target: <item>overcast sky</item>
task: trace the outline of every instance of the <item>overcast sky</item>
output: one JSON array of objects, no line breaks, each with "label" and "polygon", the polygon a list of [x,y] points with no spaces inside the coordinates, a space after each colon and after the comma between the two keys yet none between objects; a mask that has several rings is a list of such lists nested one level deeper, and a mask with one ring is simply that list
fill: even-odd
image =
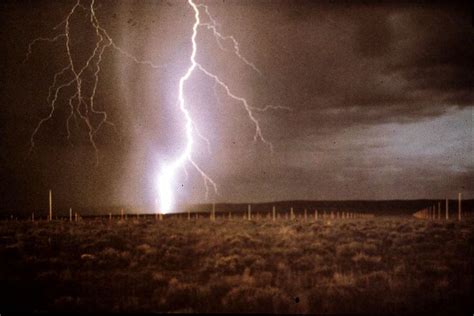
[{"label": "overcast sky", "polygon": [[[232,42],[223,43],[227,51],[221,50],[209,29],[199,28],[196,60],[225,81],[236,95],[245,97],[252,106],[261,107],[268,105],[290,107],[292,111],[274,110],[255,114],[261,125],[263,136],[274,145],[274,154],[261,142],[253,143],[254,127],[240,104],[226,96],[225,91],[201,73],[195,72],[185,86],[187,104],[198,128],[210,141],[210,154],[204,141],[197,141],[193,155],[196,161],[218,184],[219,196],[211,195],[211,201],[241,202],[292,199],[406,199],[455,197],[458,191],[474,198],[473,124],[474,42],[471,9],[468,3],[442,4],[415,4],[296,1],[205,1],[222,34],[232,35],[239,41],[241,54],[259,68],[261,75],[243,63],[232,51]],[[0,129],[2,208],[46,208],[47,189],[52,187],[59,207],[129,204],[152,206],[156,196],[156,178],[163,163],[177,157],[184,145],[183,120],[176,104],[179,79],[190,65],[191,41],[194,12],[185,1],[96,1],[96,13],[101,25],[124,51],[160,66],[156,69],[137,64],[112,48],[104,52],[95,102],[97,108],[106,111],[116,128],[105,126],[96,136],[100,164],[95,166],[94,151],[88,140],[84,125],[73,124],[70,145],[67,140],[68,90],[60,94],[53,118],[42,126],[35,138],[36,144],[32,154],[28,155],[31,135],[40,119],[48,114],[47,94],[55,73],[68,63],[64,42],[35,44],[29,59],[23,63],[29,42],[38,37],[50,37],[62,32],[52,28],[63,20],[76,1],[2,1],[0,5],[1,69],[0,82],[2,111]],[[78,10],[71,20],[72,55],[77,65],[84,63],[96,40],[87,12]],[[180,170],[176,183],[177,199],[181,202],[205,202],[203,181],[188,164],[188,180]]]}]

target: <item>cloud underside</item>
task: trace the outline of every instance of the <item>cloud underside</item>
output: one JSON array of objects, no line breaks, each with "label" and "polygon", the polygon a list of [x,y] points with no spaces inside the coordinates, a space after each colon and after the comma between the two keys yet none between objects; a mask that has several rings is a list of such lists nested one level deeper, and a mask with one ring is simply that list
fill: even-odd
[{"label": "cloud underside", "polygon": [[[279,65],[284,68],[280,77],[274,79],[274,85],[282,88],[278,98],[292,104],[302,114],[296,119],[305,122],[320,122],[337,121],[340,127],[355,124],[379,124],[389,122],[412,122],[441,115],[455,107],[460,109],[474,105],[474,37],[469,8],[461,4],[432,6],[428,4],[410,5],[396,5],[392,3],[381,5],[348,4],[344,5],[331,4],[321,5],[298,1],[299,5],[287,10],[286,18],[289,24],[279,29],[294,36],[284,48],[280,50],[281,59],[266,61],[268,67]],[[291,63],[281,62],[289,56],[295,57]],[[278,56],[277,50],[271,52]]]}]

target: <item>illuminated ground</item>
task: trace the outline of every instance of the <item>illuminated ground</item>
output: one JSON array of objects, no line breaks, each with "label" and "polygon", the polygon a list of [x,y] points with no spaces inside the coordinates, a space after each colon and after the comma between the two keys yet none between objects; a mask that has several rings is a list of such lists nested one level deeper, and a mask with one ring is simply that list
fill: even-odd
[{"label": "illuminated ground", "polygon": [[343,220],[328,222],[281,221],[274,223],[268,220],[253,221],[218,219],[216,224],[207,220],[166,219],[162,222],[149,219],[110,222],[106,219],[74,223],[62,222],[28,222],[4,221],[0,223],[0,305],[3,311],[15,310],[38,311],[100,311],[143,312],[168,311],[195,312],[259,312],[324,313],[361,312],[405,313],[422,312],[427,313],[472,312],[473,282],[473,221],[434,221],[391,217],[370,219]]}]

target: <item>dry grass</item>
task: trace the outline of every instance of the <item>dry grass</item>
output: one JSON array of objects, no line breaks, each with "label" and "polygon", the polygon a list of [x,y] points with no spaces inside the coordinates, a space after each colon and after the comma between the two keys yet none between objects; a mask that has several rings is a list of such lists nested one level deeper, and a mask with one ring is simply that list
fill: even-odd
[{"label": "dry grass", "polygon": [[195,221],[168,219],[162,222],[150,220],[109,221],[99,220],[74,223],[60,222],[0,222],[0,292],[0,305],[3,311],[107,311],[130,312],[246,312],[291,313],[342,313],[346,312],[405,313],[427,312],[434,313],[472,312],[473,282],[473,222],[422,221],[408,218],[375,218],[367,220],[360,219],[325,222],[281,221],[274,223],[269,220],[253,221],[219,219],[214,224],[206,219]]}]

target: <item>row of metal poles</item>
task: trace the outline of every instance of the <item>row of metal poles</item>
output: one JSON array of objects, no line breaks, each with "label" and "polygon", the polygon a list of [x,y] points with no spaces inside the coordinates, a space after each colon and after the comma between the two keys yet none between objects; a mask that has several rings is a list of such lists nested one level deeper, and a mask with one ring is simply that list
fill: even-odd
[{"label": "row of metal poles", "polygon": [[[328,213],[324,211],[318,214],[318,210],[314,210],[314,219],[317,220],[318,218],[327,219],[327,218],[334,219],[365,218],[373,217],[374,214],[349,212],[336,212],[332,211]],[[438,207],[435,205],[422,209],[413,214],[416,218],[425,219],[441,219],[441,202],[438,202]],[[458,193],[458,212],[457,217],[459,221],[464,217],[471,217],[472,214],[468,213],[463,215],[461,206],[462,194]],[[259,219],[261,215],[253,216],[250,203],[248,206],[247,214],[243,213],[242,217],[248,220]],[[52,205],[52,191],[49,189],[49,210],[48,219],[50,222],[53,218]],[[74,217],[74,221],[78,221],[80,217],[77,212],[73,214],[72,209],[69,209],[69,221],[73,221],[73,215]],[[296,216],[292,207],[289,214],[285,211],[285,219],[295,220]],[[450,217],[449,210],[449,200],[446,198],[445,207],[445,215],[444,217],[447,221]],[[272,210],[271,218],[275,221],[280,218],[280,213],[276,213],[275,205]],[[216,220],[215,204],[214,203],[209,216],[212,221]],[[163,220],[164,216],[160,212],[155,215],[157,220]],[[127,218],[127,214],[124,213],[122,208],[120,217],[122,220]],[[308,220],[308,215],[306,208],[304,211],[304,219]],[[33,212],[30,219],[35,222],[35,216]],[[228,218],[232,218],[232,212],[227,212]],[[191,220],[191,213],[188,211],[188,219]],[[195,218],[199,218],[199,214],[195,212]],[[112,214],[109,212],[109,219],[112,219]],[[267,212],[267,218],[270,216]]]},{"label": "row of metal poles", "polygon": [[[442,203],[439,201],[436,208],[436,204],[420,210],[413,214],[416,218],[425,219],[436,219],[441,220],[444,216],[444,219],[449,221],[450,217],[449,204],[449,199],[446,199],[445,204],[444,211],[444,215],[442,217]],[[463,214],[462,209],[462,195],[460,192],[458,195],[458,203],[457,218],[460,222],[464,218],[471,217],[472,215],[471,213],[467,213]]]}]

